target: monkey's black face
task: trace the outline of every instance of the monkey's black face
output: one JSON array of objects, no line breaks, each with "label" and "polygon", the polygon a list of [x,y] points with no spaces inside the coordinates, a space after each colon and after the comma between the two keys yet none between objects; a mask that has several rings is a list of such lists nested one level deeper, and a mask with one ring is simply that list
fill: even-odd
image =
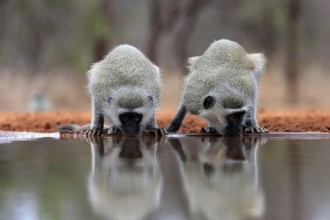
[{"label": "monkey's black face", "polygon": [[226,118],[227,122],[227,126],[225,128],[224,132],[226,136],[237,136],[241,134],[242,132],[242,123],[244,116],[246,112],[245,110],[239,110],[237,111],[227,115]]},{"label": "monkey's black face", "polygon": [[122,125],[122,130],[125,135],[139,135],[140,131],[140,124],[142,120],[143,115],[138,113],[132,112],[126,112],[124,113],[119,115],[119,118]]}]

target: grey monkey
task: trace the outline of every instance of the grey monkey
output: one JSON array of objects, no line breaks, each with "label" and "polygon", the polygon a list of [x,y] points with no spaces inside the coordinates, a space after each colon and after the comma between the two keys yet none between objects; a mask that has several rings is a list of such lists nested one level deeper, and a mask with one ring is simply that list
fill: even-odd
[{"label": "grey monkey", "polygon": [[117,132],[121,132],[126,135],[138,135],[142,133],[156,130],[157,126],[155,116],[159,101],[162,89],[161,77],[159,68],[144,56],[144,54],[134,47],[129,45],[121,45],[116,47],[102,60],[94,64],[88,72],[88,90],[91,96],[92,112],[92,119],[90,127],[83,133],[87,136],[98,135],[102,134],[104,126],[104,117],[108,120],[112,126],[110,130],[111,133]]},{"label": "grey monkey", "polygon": [[249,54],[238,43],[228,40],[222,39],[212,43],[206,51],[200,56],[189,58],[188,62],[189,73],[184,81],[182,101],[176,115],[167,129],[168,132],[174,132],[178,131],[187,112],[204,117],[209,123],[208,128],[201,130],[207,133],[213,133],[223,135],[237,135],[243,132],[248,133],[263,133],[268,132],[267,129],[258,126],[256,116],[257,88],[259,81],[263,74],[266,62],[264,55],[259,53]]}]

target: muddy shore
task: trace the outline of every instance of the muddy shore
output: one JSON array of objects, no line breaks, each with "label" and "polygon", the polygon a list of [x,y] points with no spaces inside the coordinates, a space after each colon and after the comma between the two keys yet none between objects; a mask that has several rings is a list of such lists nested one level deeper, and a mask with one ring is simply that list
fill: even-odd
[{"label": "muddy shore", "polygon": [[[319,132],[330,133],[330,111],[312,110],[296,110],[274,111],[262,110],[258,112],[258,118],[260,126],[264,126],[271,132]],[[87,111],[80,112],[52,112],[30,113],[1,112],[0,121],[0,130],[7,131],[22,131],[45,132],[55,132],[58,125],[73,124],[77,124],[81,125],[90,123],[91,113]],[[203,126],[206,126],[206,122],[199,117],[188,115],[185,119],[182,127],[178,133],[198,133]],[[157,116],[158,125],[161,127],[166,127],[174,116],[175,111],[160,111]]]}]

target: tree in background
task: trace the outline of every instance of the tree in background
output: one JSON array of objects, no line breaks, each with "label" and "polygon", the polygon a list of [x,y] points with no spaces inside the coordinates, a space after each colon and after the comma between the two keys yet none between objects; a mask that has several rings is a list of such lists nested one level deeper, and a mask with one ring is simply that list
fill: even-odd
[{"label": "tree in background", "polygon": [[[2,0],[0,4],[0,69],[17,69],[21,72],[50,72],[57,69],[67,69],[73,72],[85,72],[92,62],[100,60],[113,46],[124,43],[129,43],[145,51],[152,61],[160,65],[165,69],[178,68],[183,74],[187,58],[202,53],[212,41],[222,38],[228,38],[239,42],[250,51],[263,51],[270,61],[277,60],[284,64],[285,74],[288,85],[290,104],[297,100],[298,80],[298,66],[305,65],[312,63],[328,65],[327,58],[330,52],[327,42],[330,36],[330,29],[326,22],[330,19],[327,9],[330,5],[329,1],[319,0],[312,1],[304,0],[251,0],[247,1],[235,0],[120,0],[100,0],[90,1],[72,0],[68,1],[60,0],[38,0],[20,1]],[[308,53],[298,53],[299,50],[308,50]],[[309,10],[302,10],[302,5],[307,8]]]},{"label": "tree in background", "polygon": [[100,34],[95,38],[93,54],[93,62],[98,61],[102,59],[109,51],[112,46],[113,48],[113,37],[112,33],[114,29],[115,13],[114,4],[113,0],[103,0],[99,2],[98,7],[96,7],[97,10],[92,14],[97,15],[98,15],[101,20],[99,21],[102,25],[101,29],[103,29],[102,33]]},{"label": "tree in background", "polygon": [[[259,34],[260,41],[268,59],[272,58],[274,54],[276,45],[276,36],[277,36],[275,24],[274,25],[275,18],[274,11],[276,10],[276,6],[275,6],[273,1],[262,1],[260,2],[261,6],[261,18],[262,18],[260,22],[260,36]],[[275,4],[279,4],[278,0]]]},{"label": "tree in background", "polygon": [[34,74],[40,73],[62,68],[85,70],[88,68],[91,62],[101,59],[108,51],[112,46],[114,20],[115,14],[112,0],[103,0],[87,1],[73,0],[69,1],[57,0],[48,1],[42,0],[31,0],[27,1],[0,1],[0,29],[2,33],[0,36],[0,45],[2,49],[0,53],[1,66],[7,66],[13,69],[19,69],[19,72]]},{"label": "tree in background", "polygon": [[287,80],[288,92],[288,96],[289,102],[294,104],[297,103],[298,99],[298,54],[299,56],[298,49],[298,45],[299,41],[298,37],[299,23],[301,11],[301,4],[300,0],[289,0],[288,3],[287,24],[288,24],[286,48],[286,56],[285,69]]},{"label": "tree in background", "polygon": [[206,5],[213,0],[206,0],[202,1],[198,0],[170,0],[166,1],[158,0],[150,0],[150,20],[150,31],[147,46],[147,55],[153,62],[157,62],[158,58],[157,50],[162,36],[167,35],[172,35],[173,55],[175,58],[178,68],[184,73],[184,68],[188,55],[187,46],[197,21],[199,15]]}]

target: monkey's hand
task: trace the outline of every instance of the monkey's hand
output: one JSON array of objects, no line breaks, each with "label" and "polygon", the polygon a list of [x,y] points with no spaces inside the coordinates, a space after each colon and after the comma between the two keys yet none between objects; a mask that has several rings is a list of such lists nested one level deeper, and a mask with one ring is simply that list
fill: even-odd
[{"label": "monkey's hand", "polygon": [[201,129],[201,133],[206,134],[219,134],[219,133],[215,128],[211,127],[206,127],[208,128],[203,128]]},{"label": "monkey's hand", "polygon": [[142,132],[145,134],[150,134],[156,136],[164,136],[168,134],[168,131],[164,128],[147,128]]},{"label": "monkey's hand", "polygon": [[243,133],[258,133],[256,134],[264,133],[268,133],[268,130],[266,128],[262,127],[255,127],[247,126],[243,126]]},{"label": "monkey's hand", "polygon": [[104,133],[111,135],[123,134],[122,133],[122,132],[119,128],[112,126],[107,129],[106,130]]},{"label": "monkey's hand", "polygon": [[103,134],[103,129],[98,129],[100,128],[92,127],[94,128],[85,129],[87,130],[83,132],[83,135],[87,136],[85,137],[95,136],[99,136]]}]

